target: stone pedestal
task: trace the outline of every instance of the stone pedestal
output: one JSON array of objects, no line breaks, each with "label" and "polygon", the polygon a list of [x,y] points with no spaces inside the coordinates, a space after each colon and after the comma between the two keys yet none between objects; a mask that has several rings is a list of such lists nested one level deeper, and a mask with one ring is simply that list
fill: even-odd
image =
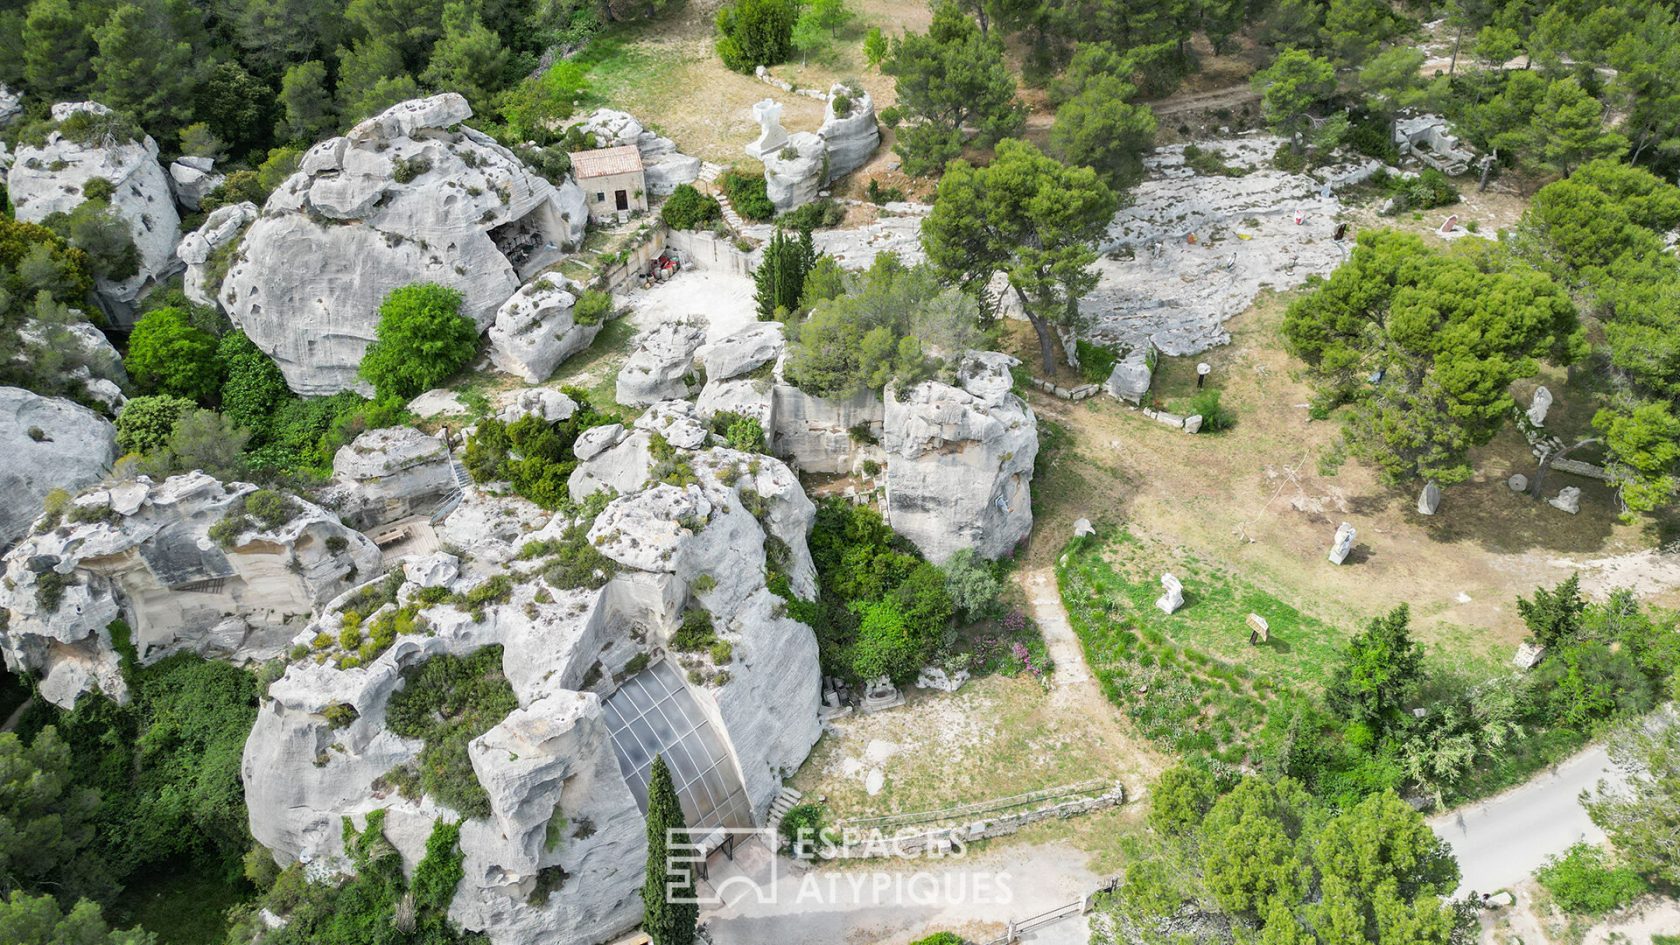
[{"label": "stone pedestal", "polygon": [[744,148],[747,154],[761,160],[767,155],[778,151],[788,142],[788,136],[780,123],[783,106],[771,98],[766,98],[754,104],[752,111],[753,119],[759,123],[761,130],[760,137]]},{"label": "stone pedestal", "polygon": [[883,676],[869,681],[866,685],[860,708],[863,713],[872,713],[896,707],[904,703],[904,696],[892,683],[888,677]]}]

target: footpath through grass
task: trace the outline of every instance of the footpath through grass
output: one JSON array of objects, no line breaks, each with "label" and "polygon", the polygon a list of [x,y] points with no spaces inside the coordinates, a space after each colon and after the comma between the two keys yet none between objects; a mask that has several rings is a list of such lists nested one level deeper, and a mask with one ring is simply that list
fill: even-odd
[{"label": "footpath through grass", "polygon": [[[1220,567],[1188,553],[1171,562],[1124,530],[1076,540],[1058,560],[1057,575],[1063,601],[1089,664],[1111,702],[1125,711],[1146,737],[1182,755],[1238,765],[1248,757],[1271,703],[1283,695],[1319,690],[1350,634],[1304,613]],[[1170,617],[1155,606],[1162,570],[1170,570],[1185,586],[1185,604]],[[1251,647],[1246,620],[1253,612],[1269,621],[1271,642]]]}]

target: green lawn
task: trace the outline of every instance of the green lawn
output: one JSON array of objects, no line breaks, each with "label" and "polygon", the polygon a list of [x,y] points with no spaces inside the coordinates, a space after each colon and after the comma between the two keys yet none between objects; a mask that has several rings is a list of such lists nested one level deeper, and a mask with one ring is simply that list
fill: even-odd
[{"label": "green lawn", "polygon": [[[1224,569],[1189,554],[1170,556],[1121,530],[1075,543],[1057,562],[1062,597],[1087,658],[1110,700],[1126,711],[1148,737],[1184,755],[1204,755],[1230,764],[1240,763],[1248,753],[1252,736],[1264,722],[1267,705],[1285,692],[1318,690],[1348,637],[1347,632],[1316,619]],[[1155,607],[1162,570],[1170,570],[1186,587],[1184,606],[1170,617]],[[1250,647],[1246,619],[1250,612],[1265,617],[1271,629],[1271,643]]]}]

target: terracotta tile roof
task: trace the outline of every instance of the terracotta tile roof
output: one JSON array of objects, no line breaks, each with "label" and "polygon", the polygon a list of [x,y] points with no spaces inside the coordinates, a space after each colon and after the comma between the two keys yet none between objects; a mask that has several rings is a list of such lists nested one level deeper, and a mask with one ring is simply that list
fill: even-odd
[{"label": "terracotta tile roof", "polygon": [[570,152],[574,174],[577,180],[642,171],[643,165],[638,148],[632,144],[610,148]]}]

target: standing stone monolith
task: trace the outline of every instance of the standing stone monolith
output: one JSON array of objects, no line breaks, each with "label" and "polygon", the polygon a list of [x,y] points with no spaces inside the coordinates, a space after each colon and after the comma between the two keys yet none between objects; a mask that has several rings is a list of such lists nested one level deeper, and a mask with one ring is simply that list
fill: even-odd
[{"label": "standing stone monolith", "polygon": [[1433,482],[1428,482],[1422,491],[1418,499],[1417,510],[1420,514],[1431,516],[1435,514],[1439,506],[1441,498],[1441,493],[1437,484]]},{"label": "standing stone monolith", "polygon": [[1345,561],[1352,549],[1356,536],[1356,529],[1349,523],[1344,522],[1339,525],[1334,537],[1333,545],[1327,558],[1332,564],[1341,565]]},{"label": "standing stone monolith", "polygon": [[1554,398],[1549,389],[1544,386],[1539,386],[1536,390],[1527,413],[1528,420],[1535,426],[1539,428],[1543,425]]},{"label": "standing stone monolith", "polygon": [[1167,615],[1173,614],[1183,603],[1183,587],[1180,581],[1170,573],[1164,573],[1161,578],[1161,583],[1164,589],[1164,593],[1154,604]]}]

